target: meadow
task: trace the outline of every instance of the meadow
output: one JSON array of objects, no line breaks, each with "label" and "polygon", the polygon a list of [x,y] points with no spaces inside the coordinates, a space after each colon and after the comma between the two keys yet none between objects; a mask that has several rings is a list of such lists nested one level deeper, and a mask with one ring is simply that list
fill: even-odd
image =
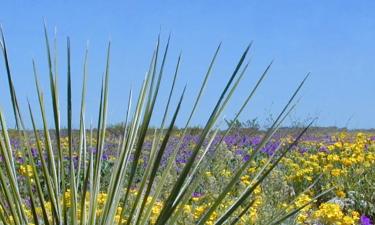
[{"label": "meadow", "polygon": [[[207,123],[198,128],[192,129],[190,120],[194,116],[221,47],[217,48],[209,65],[185,125],[177,130],[175,123],[184,99],[185,90],[175,90],[175,84],[178,80],[179,56],[167,102],[160,106],[156,106],[169,46],[169,39],[163,51],[159,39],[153,52],[148,72],[136,97],[130,92],[125,121],[115,128],[108,128],[107,122],[110,64],[110,43],[108,47],[106,66],[102,81],[97,126],[88,129],[85,116],[85,105],[87,70],[87,51],[85,58],[82,90],[78,129],[73,127],[70,40],[67,39],[66,91],[67,95],[66,112],[60,111],[59,91],[62,85],[56,68],[57,50],[51,47],[47,29],[45,35],[49,72],[51,105],[46,106],[36,63],[33,63],[36,87],[40,113],[36,114],[31,106],[25,107],[19,104],[17,93],[17,84],[13,83],[6,42],[2,32],[1,44],[16,129],[8,129],[4,115],[0,112],[1,133],[0,138],[0,224],[158,224],[326,224],[345,225],[354,224],[371,225],[375,215],[375,133],[347,131],[341,132],[323,132],[312,128],[313,120],[301,128],[281,129],[284,121],[297,104],[296,97],[309,75],[304,78],[269,127],[264,130],[238,129],[236,122],[262,82],[272,63],[266,68],[244,101],[239,103],[237,112],[224,129],[217,125],[226,107],[247,69],[247,55],[251,48],[251,43],[241,55],[208,118]],[[155,107],[164,107],[164,114],[159,127],[150,126]],[[52,108],[53,116],[46,116],[46,107]],[[67,117],[67,125],[60,124],[62,115]],[[30,121],[32,128],[25,127],[25,120]],[[171,104],[172,97],[178,100],[176,105]],[[36,117],[41,118],[42,124],[36,124]]]},{"label": "meadow", "polygon": [[[300,141],[280,162],[263,182],[254,191],[250,208],[238,219],[238,224],[267,224],[284,214],[304,206],[300,211],[283,223],[290,224],[371,224],[371,220],[375,215],[374,173],[375,169],[375,134],[367,132],[322,132],[313,131],[306,134]],[[220,134],[216,135],[208,149],[208,157],[212,158],[212,162],[201,171],[202,176],[201,181],[195,184],[191,194],[178,209],[177,224],[194,224],[200,218],[233,175],[240,164],[248,161],[251,154],[260,143],[264,134],[259,131],[255,132],[236,130],[224,137]],[[234,190],[228,194],[207,223],[212,224],[222,212],[236,200],[244,189],[253,182],[257,174],[269,160],[274,158],[278,151],[292,142],[297,129],[292,129],[282,134],[276,134],[261,151],[241,177]],[[98,208],[96,212],[99,216],[107,198],[106,188],[110,185],[110,176],[119,154],[119,146],[120,135],[117,129],[110,130],[104,148],[103,157],[103,165],[101,173],[103,185],[98,197]],[[199,139],[199,135],[184,135],[174,162],[172,172],[167,175],[166,190],[174,183],[178,174],[186,163]],[[144,143],[143,151],[135,180],[130,192],[130,202],[123,207],[130,207],[136,197],[143,173],[149,162],[154,135],[148,134]],[[23,162],[27,160],[20,149],[20,141],[16,138],[12,138],[11,143],[15,152],[16,168],[20,174],[18,181],[22,186],[26,186],[26,177],[33,177],[33,172],[31,166]],[[167,166],[169,158],[179,144],[181,136],[181,131],[177,131],[170,139],[161,163],[161,171]],[[162,195],[152,204],[150,215],[151,224],[155,223],[166,197]],[[91,139],[87,154],[95,154],[96,137]],[[63,136],[61,144],[66,155],[68,155],[68,138]],[[316,194],[333,187],[332,191],[317,199],[313,200]],[[31,148],[31,152],[36,161],[39,157],[36,143]],[[73,159],[77,170],[80,156],[74,153]],[[47,215],[53,217],[49,201],[46,208]],[[122,208],[118,206],[115,221],[119,218]],[[68,203],[70,198],[70,190],[64,193]],[[162,176],[162,172],[158,172],[155,179],[160,180]],[[26,210],[27,215],[32,219],[32,211]],[[42,213],[41,207],[35,207],[38,213]],[[78,146],[79,140],[75,139],[73,144]],[[205,142],[203,148],[207,147],[209,143]],[[41,167],[40,160],[36,167]],[[149,197],[148,202],[153,200]]]}]

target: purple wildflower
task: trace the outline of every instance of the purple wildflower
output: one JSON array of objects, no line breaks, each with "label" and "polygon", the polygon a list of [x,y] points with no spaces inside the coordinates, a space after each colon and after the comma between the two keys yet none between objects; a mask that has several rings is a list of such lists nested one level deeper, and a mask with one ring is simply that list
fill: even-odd
[{"label": "purple wildflower", "polygon": [[199,198],[203,196],[203,194],[199,192],[194,192],[192,195],[192,197]]},{"label": "purple wildflower", "polygon": [[250,155],[246,154],[243,158],[243,161],[246,162],[250,159]]},{"label": "purple wildflower", "polygon": [[37,157],[38,156],[38,152],[36,148],[31,148],[31,152],[33,157]]},{"label": "purple wildflower", "polygon": [[373,224],[370,218],[365,215],[362,215],[360,218],[360,224],[363,225],[373,225]]}]

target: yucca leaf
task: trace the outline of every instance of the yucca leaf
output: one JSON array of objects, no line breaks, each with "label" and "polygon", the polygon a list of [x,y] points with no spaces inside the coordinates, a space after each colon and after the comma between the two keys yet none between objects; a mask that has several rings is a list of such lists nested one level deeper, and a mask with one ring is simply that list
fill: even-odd
[{"label": "yucca leaf", "polygon": [[[246,64],[242,70],[240,74],[231,88],[228,94],[225,98],[217,113],[215,120],[217,120],[219,116],[224,110],[226,106],[234,92],[247,69],[249,64]],[[176,205],[178,204],[180,199],[179,196],[182,196],[186,190],[188,186],[189,186],[192,179],[197,171],[197,170],[203,159],[204,158],[201,158],[192,170],[192,172],[188,178],[187,177],[187,181],[185,184],[181,189],[178,196],[177,195],[176,199],[173,204]],[[204,157],[206,152],[208,151],[208,148],[206,148],[206,149],[202,156],[200,157]],[[212,142],[213,140],[214,136],[213,138],[212,136]]]},{"label": "yucca leaf", "polygon": [[88,63],[88,49],[86,48],[84,59],[83,72],[83,80],[82,84],[81,101],[80,119],[79,132],[79,147],[78,162],[77,175],[76,179],[77,179],[76,183],[80,186],[79,178],[80,180],[81,166],[82,168],[83,178],[86,174],[85,168],[86,169],[85,165],[86,163],[86,128],[85,123],[86,97],[86,91],[87,87],[86,87],[88,68],[87,69]]},{"label": "yucca leaf", "polygon": [[[236,121],[243,111],[248,104],[250,100],[253,96],[261,83],[268,72],[272,64],[272,62],[271,62],[258,80],[256,84],[246,99],[242,105],[240,109],[236,114],[233,120],[232,121]],[[224,139],[229,133],[232,129],[234,125],[234,122],[232,122],[225,132],[222,136],[215,149],[214,152],[218,152],[217,151],[220,145]],[[246,71],[247,65],[243,70],[242,74]],[[202,160],[201,158],[200,162]],[[199,163],[198,164],[199,166]],[[204,171],[204,168],[203,169]],[[192,180],[192,177],[191,178]]]},{"label": "yucca leaf", "polygon": [[0,118],[2,133],[3,138],[4,136],[4,140],[0,138],[1,144],[1,153],[3,156],[5,161],[6,169],[8,175],[12,180],[14,187],[11,188],[16,188],[16,190],[18,190],[18,186],[14,183],[16,183],[16,175],[14,162],[12,150],[10,146],[8,133],[7,132],[7,128],[2,111],[1,109],[0,111]]},{"label": "yucca leaf", "polygon": [[14,116],[15,118],[16,128],[19,129],[21,124],[20,125],[20,120],[18,106],[18,102],[15,90],[12,79],[7,51],[4,34],[3,31],[1,24],[0,26],[0,31],[1,37],[0,46],[2,50],[5,63],[6,70],[7,74],[9,89],[11,97],[12,104]]},{"label": "yucca leaf", "polygon": [[251,154],[248,161],[243,164],[237,171],[231,180],[225,187],[219,196],[214,202],[211,206],[209,210],[202,216],[198,223],[200,225],[204,224],[210,217],[211,215],[216,209],[222,201],[227,194],[237,182],[245,169],[246,169],[252,160],[253,158],[258,152],[261,148],[263,148],[273,134],[278,129],[273,129],[279,124],[280,120],[288,109],[290,105],[302,87],[307,78],[308,78],[309,74],[302,80],[302,81],[293,94],[285,106],[272,125],[268,130],[265,135],[262,139],[260,143],[257,147]]},{"label": "yucca leaf", "polygon": [[7,151],[5,152],[4,153],[4,154],[7,153],[7,154],[3,156],[8,158],[7,159],[11,162],[9,162],[13,173],[13,177],[16,178],[17,175],[15,170],[15,166],[14,159],[10,143],[9,135],[8,134],[8,130],[6,125],[5,120],[1,111],[0,112],[0,119],[2,131],[2,136],[4,137],[5,147]]},{"label": "yucca leaf", "polygon": [[[57,191],[57,177],[55,169],[57,167],[51,168],[51,167],[55,166],[54,159],[48,127],[45,112],[43,95],[41,91],[37,72],[35,63],[33,60],[33,65],[35,81],[39,103],[41,113],[43,122],[43,129],[47,151],[47,162],[45,162],[43,155],[42,148],[40,142],[39,135],[35,124],[33,115],[30,108],[30,115],[32,122],[35,136],[40,157],[42,164],[43,170],[45,169],[48,171],[44,171],[44,176],[47,182],[48,189],[50,193],[51,201],[53,204],[54,219],[58,221],[60,220],[59,199],[59,194]],[[52,183],[49,182],[52,180]]]},{"label": "yucca leaf", "polygon": [[[50,163],[49,163],[52,176],[54,180],[54,184],[56,192],[56,196],[60,196],[60,183],[58,180],[64,181],[61,182],[62,202],[62,211],[61,209],[60,200],[61,199],[57,198],[57,205],[59,213],[62,217],[65,224],[67,223],[67,204],[65,200],[64,194],[66,190],[65,185],[65,171],[63,151],[61,148],[60,123],[60,115],[58,95],[58,91],[57,89],[58,85],[57,74],[53,74],[54,70],[53,68],[52,59],[48,35],[47,32],[47,26],[44,22],[44,32],[47,55],[50,83],[50,88],[54,119],[55,130],[54,131],[56,136],[57,148],[58,155],[57,160],[58,167],[56,167],[55,158],[53,154],[51,142],[47,124],[46,116],[44,112],[42,113],[44,128],[46,139],[46,144]],[[56,63],[57,65],[57,58]]]},{"label": "yucca leaf", "polygon": [[[44,23],[44,34],[46,47],[48,67],[49,72],[50,88],[54,120],[55,130],[54,130],[56,138],[58,155],[57,159],[57,163],[58,167],[56,169],[56,176],[54,173],[53,176],[57,178],[55,181],[59,180],[60,181],[65,181],[65,171],[63,151],[61,148],[60,123],[59,97],[58,88],[57,65],[57,52],[55,52],[55,74],[53,74],[54,70],[53,68],[52,59],[46,23]],[[62,204],[62,208],[61,210],[60,200],[58,199],[57,203],[59,214],[62,214],[63,220],[66,225],[67,221],[67,207],[66,202],[64,197],[63,199]],[[55,187],[56,185],[56,195],[57,197],[62,191],[63,197],[66,190],[65,186],[65,182],[61,182],[61,188],[59,182],[56,182]],[[57,44],[55,44],[55,51],[57,51]],[[57,42],[55,37],[55,43]]]},{"label": "yucca leaf", "polygon": [[[152,170],[148,181],[148,185],[143,199],[141,207],[141,211],[142,213],[142,209],[146,206],[147,199],[151,191],[151,187],[153,186],[154,181],[156,177],[156,173],[160,165],[162,157],[166,149],[169,139],[170,136],[173,130],[176,119],[181,106],[182,101],[185,93],[186,87],[185,87],[182,93],[176,109],[169,127],[158,152],[154,162],[149,163],[153,163]],[[130,216],[128,220],[128,224],[130,223],[131,219],[131,213]]]},{"label": "yucca leaf", "polygon": [[70,208],[71,212],[70,219],[70,224],[75,225],[76,225],[77,221],[77,214],[76,201],[77,201],[76,197],[77,193],[76,186],[75,180],[76,181],[74,164],[73,159],[73,150],[72,141],[73,137],[72,132],[72,101],[71,78],[71,59],[70,40],[71,39],[67,38],[67,67],[68,65],[67,72],[67,109],[68,137],[68,141],[69,155],[70,161],[69,163],[70,167],[69,172],[70,170]]},{"label": "yucca leaf", "polygon": [[[114,199],[116,199],[118,194],[118,186],[121,180],[121,176],[123,169],[123,164],[121,164],[125,161],[121,158],[127,158],[126,155],[126,151],[124,150],[126,145],[125,142],[130,139],[128,139],[130,133],[127,128],[127,124],[132,103],[132,90],[130,90],[128,102],[128,106],[126,116],[124,130],[124,135],[123,133],[122,142],[123,140],[122,146],[119,147],[121,152],[120,151],[119,160],[117,160],[113,169],[113,173],[111,177],[110,184],[109,183],[107,194],[108,192],[107,200],[103,211],[103,215],[101,218],[100,224],[106,224],[109,222],[107,221],[112,221],[114,217],[114,212],[116,208],[118,203],[116,202],[114,205]],[[113,174],[118,174],[118,177],[117,177]]]},{"label": "yucca leaf", "polygon": [[[140,135],[135,149],[133,162],[131,168],[130,174],[127,183],[127,187],[124,199],[124,205],[127,200],[130,190],[131,185],[132,185],[141,152],[143,144],[153,112],[153,111],[158,94],[164,67],[169,47],[169,38],[166,46],[162,62],[154,92],[151,96],[150,94],[149,97],[143,121],[141,126]],[[150,92],[154,91],[153,90],[153,80],[155,76],[155,69],[152,76],[152,81],[150,87]],[[121,213],[120,222],[124,216],[125,210],[124,206]],[[156,60],[153,67],[155,68]],[[157,52],[156,55],[157,58]],[[158,47],[157,50],[158,52]]]},{"label": "yucca leaf", "polygon": [[[157,72],[157,68],[159,55],[158,50],[159,50],[160,38],[160,33],[158,36],[156,51],[155,56],[155,61],[151,63],[150,69],[151,81],[149,88],[148,97],[146,108],[145,112],[149,112],[151,108],[152,100],[155,91],[159,91],[158,90],[155,86],[155,81]],[[162,65],[160,70],[159,75],[162,74],[162,71],[164,67],[165,59],[167,51],[165,51],[164,58],[164,62],[163,60]],[[170,36],[169,36],[166,49],[170,48],[169,47]]]},{"label": "yucca leaf", "polygon": [[[42,192],[38,173],[36,167],[30,148],[27,146],[30,142],[27,134],[24,130],[24,125],[21,121],[21,126],[19,130],[19,133],[21,133],[24,147],[23,146],[24,151],[23,154],[25,154],[26,158],[26,162],[30,164],[32,169],[32,177],[28,174],[26,178],[27,193],[30,199],[31,209],[32,215],[34,222],[34,224],[39,224],[39,221],[38,216],[36,210],[36,199],[34,196],[34,192],[32,184],[36,184],[37,194],[39,198],[40,202],[44,202],[44,198]],[[49,224],[47,214],[43,203],[42,206],[42,211],[44,222],[44,224]],[[7,129],[5,129],[4,136],[5,134],[5,139],[9,141],[9,137],[7,131]],[[6,128],[5,122],[6,121],[2,121],[2,124],[3,130],[5,126]],[[28,218],[26,217],[24,222],[28,223]],[[18,114],[22,121],[21,115],[18,110]],[[8,145],[10,149],[11,148],[9,143]]]},{"label": "yucca leaf", "polygon": [[56,202],[58,199],[55,194],[53,187],[51,176],[50,176],[47,164],[43,156],[43,153],[41,143],[34,119],[34,118],[30,105],[29,107],[29,111],[31,120],[33,127],[36,142],[37,146],[38,154],[39,154],[42,167],[42,170],[47,188],[47,192],[50,198],[52,209],[53,214],[55,218],[58,222],[60,217],[57,215],[59,215],[57,209],[57,204]]},{"label": "yucca leaf", "polygon": [[[128,128],[127,135],[124,135],[121,146],[121,153],[117,164],[113,173],[112,174],[110,183],[113,184],[109,188],[107,200],[105,207],[105,211],[109,211],[113,212],[119,203],[120,197],[119,188],[123,181],[124,173],[126,169],[129,162],[129,158],[131,151],[136,139],[135,139],[138,133],[138,126],[146,94],[148,85],[150,78],[152,63],[151,63],[149,72],[144,81],[141,89],[139,95],[133,120],[132,121]],[[128,112],[130,112],[131,102],[131,93],[129,99]],[[109,220],[109,217],[103,216],[102,220],[104,224],[105,220]],[[156,52],[154,52],[151,62],[154,62]]]},{"label": "yucca leaf", "polygon": [[[92,193],[93,193],[93,172],[94,168],[93,165],[94,161],[93,157],[93,153],[91,150],[89,153],[89,159],[87,171],[83,186],[82,194],[81,199],[81,223],[82,225],[86,224],[86,222],[87,218],[91,218],[90,214],[93,207],[93,203],[91,195],[90,196],[88,209],[87,210],[88,214],[86,217],[86,202],[87,192]],[[92,142],[93,138],[93,133],[91,124],[90,127],[90,140],[89,145],[91,149],[93,146]]]},{"label": "yucca leaf", "polygon": [[[156,66],[158,55],[159,49],[160,37],[158,37],[157,45],[152,58],[150,65],[149,71],[146,77],[146,79],[140,93],[140,97],[136,108],[135,115],[133,123],[133,127],[130,132],[131,136],[130,141],[126,143],[127,150],[126,151],[126,155],[123,155],[123,159],[125,159],[125,169],[129,161],[130,152],[131,148],[135,142],[136,134],[140,135],[146,130],[143,129],[144,125],[144,120],[142,126],[140,126],[141,130],[140,129],[141,134],[138,134],[138,123],[142,110],[144,100],[147,93],[147,88],[151,79],[151,83],[149,87],[149,93],[152,92],[153,82],[156,72]],[[123,202],[123,206],[120,215],[119,223],[121,223],[123,216],[125,212],[125,204],[129,193],[130,187],[131,182],[128,182],[128,185]],[[148,99],[146,106],[144,118],[145,118],[151,105],[150,101],[152,101],[151,96],[153,96],[149,94]],[[164,59],[162,63],[165,63],[166,53],[169,45],[167,45],[166,50],[164,55]],[[133,159],[132,170],[134,167],[134,161]],[[136,153],[138,148],[135,149]],[[117,202],[120,199],[118,198]],[[132,171],[129,172],[132,173]]]},{"label": "yucca leaf", "polygon": [[[101,174],[100,176],[102,158],[104,146],[105,137],[106,133],[107,109],[108,105],[108,94],[110,59],[111,42],[110,44],[109,42],[107,52],[107,58],[104,79],[102,83],[101,101],[99,113],[98,127],[98,131],[97,138],[98,138],[97,145],[97,150],[95,162],[94,167],[94,175],[93,180],[94,178],[93,189],[94,193],[93,194],[93,198],[91,198],[91,201],[96,201],[97,196],[100,188],[100,182]],[[93,202],[93,207],[90,212],[90,223],[96,223],[96,216],[97,202]]]},{"label": "yucca leaf", "polygon": [[[90,157],[87,171],[86,176],[85,174],[82,188],[81,202],[80,207],[81,205],[80,211],[81,209],[81,215],[80,220],[82,225],[86,224],[86,210],[87,212],[86,205],[86,197],[89,190],[88,190],[90,185],[91,188],[90,181],[90,175],[92,172],[92,164],[93,162],[92,157]],[[89,211],[90,209],[92,207],[89,207]],[[89,198],[90,204],[91,202]],[[91,153],[90,156],[92,155]]]},{"label": "yucca leaf", "polygon": [[161,211],[159,216],[156,222],[157,225],[164,224],[168,219],[170,215],[174,210],[173,205],[174,200],[183,184],[194,162],[199,150],[203,143],[205,137],[208,133],[215,121],[216,114],[227,91],[232,83],[238,72],[249,50],[250,46],[248,46],[243,54],[236,67],[221,95],[204,129],[201,134],[200,139],[192,153],[192,154],[188,161],[184,167],[169,195],[162,210]]},{"label": "yucca leaf", "polygon": [[219,52],[221,48],[222,43],[219,43],[218,47],[217,48],[211,61],[205,76],[200,88],[197,96],[193,106],[192,110],[186,123],[185,128],[190,124],[190,120],[191,120],[197,107],[201,97],[203,93],[207,83],[208,79],[212,72],[213,66],[215,62]]},{"label": "yucca leaf", "polygon": [[[32,154],[29,148],[28,147],[29,161],[31,164],[33,172],[33,177],[35,180],[36,188],[39,200],[40,203],[44,203],[45,201],[44,195],[41,183],[39,177],[36,166],[35,161],[32,156]],[[40,204],[40,206],[42,210],[42,214],[44,222],[44,224],[48,225],[49,223],[48,217],[46,209],[45,204]],[[35,128],[34,124],[34,120],[32,115],[30,103],[28,101],[29,112],[32,119],[33,127],[34,128]],[[36,131],[35,129],[34,132]]]},{"label": "yucca leaf", "polygon": [[[1,166],[0,168],[0,181],[2,190],[5,195],[7,204],[10,209],[11,214],[14,219],[14,223],[18,225],[20,222],[19,220],[20,216],[17,211],[16,207],[18,207],[13,203],[15,203],[8,188],[7,189],[7,184]],[[3,209],[6,209],[4,206]]]},{"label": "yucca leaf", "polygon": [[[4,159],[5,163],[5,171],[6,176],[8,179],[10,187],[10,192],[12,196],[12,203],[10,204],[15,204],[15,208],[17,209],[17,213],[21,221],[22,220],[27,221],[27,219],[22,206],[22,198],[20,194],[19,188],[17,184],[17,178],[14,171],[15,171],[14,166],[12,166],[11,161],[10,159],[14,157],[11,155],[7,155],[9,154],[6,146],[2,138],[0,138],[0,151]],[[4,131],[4,127],[6,130],[6,127],[4,119],[1,110],[0,113],[0,118],[3,131]],[[9,135],[6,132],[5,135]],[[5,180],[4,183],[8,183]],[[9,151],[11,152],[11,148]],[[5,185],[4,188],[6,188]]]},{"label": "yucca leaf", "polygon": [[30,200],[30,206],[32,214],[33,221],[35,225],[39,225],[38,216],[36,210],[36,205],[32,188],[31,184],[31,180],[29,176],[28,175],[26,183]]},{"label": "yucca leaf", "polygon": [[104,77],[102,77],[101,85],[100,98],[99,110],[98,117],[97,130],[96,135],[97,139],[96,144],[96,155],[94,159],[93,158],[92,181],[91,179],[92,185],[90,182],[90,200],[89,219],[89,223],[94,224],[96,219],[96,215],[95,210],[96,212],[97,204],[96,200],[97,198],[99,185],[98,182],[98,178],[100,170],[100,164],[101,162],[99,148],[100,150],[100,145],[102,129],[102,124],[103,108],[104,88],[105,84],[104,83]]},{"label": "yucca leaf", "polygon": [[[143,197],[143,201],[140,201],[139,197],[140,198],[143,192],[143,190],[148,179],[149,184],[147,185],[152,186],[153,180],[152,183],[149,179],[149,174],[151,171],[153,165],[157,159],[155,159],[156,155],[156,149],[159,145],[159,142],[163,133],[164,129],[164,125],[166,120],[169,109],[170,102],[171,100],[175,85],[179,69],[181,58],[181,53],[178,58],[176,67],[172,83],[164,113],[158,134],[156,136],[156,130],[158,129],[155,129],[154,140],[152,147],[151,155],[140,185],[138,194],[137,195],[133,208],[131,211],[128,222],[127,223],[129,224],[131,220],[132,216],[132,211],[134,211],[138,204],[139,201],[141,204],[139,211],[139,215],[137,217],[136,215],[136,220],[135,224],[138,224],[140,221],[140,217],[141,217],[147,200],[150,192],[146,190],[146,192]],[[159,152],[162,151],[160,148]],[[185,88],[184,91],[185,93]]]},{"label": "yucca leaf", "polygon": [[166,181],[167,176],[172,167],[173,163],[174,162],[177,155],[179,149],[186,134],[188,130],[188,127],[197,107],[207,83],[208,78],[211,74],[213,66],[219,52],[221,46],[221,42],[217,48],[211,61],[202,83],[200,87],[199,92],[196,98],[195,97],[194,105],[189,115],[189,117],[183,129],[183,131],[180,139],[171,156],[169,157],[166,168],[163,172],[160,180],[154,194],[152,199],[149,205],[145,211],[145,215],[140,224],[146,224],[151,213],[152,207],[159,196]]},{"label": "yucca leaf", "polygon": [[[112,174],[108,193],[109,195],[106,202],[105,209],[104,207],[105,212],[111,212],[111,215],[105,214],[101,219],[103,224],[107,220],[112,220],[113,215],[114,211],[119,204],[120,196],[119,192],[120,184],[122,184],[124,173],[127,167],[128,161],[131,151],[131,149],[134,143],[137,132],[137,126],[140,115],[141,106],[143,105],[143,101],[145,96],[145,92],[147,84],[147,81],[144,81],[139,95],[138,102],[136,107],[135,116],[132,123],[128,127],[127,132],[125,126],[124,134],[121,146],[121,153],[118,161]],[[129,99],[128,110],[127,112],[129,112],[130,111],[132,94],[130,93]],[[127,113],[127,118],[129,114]]]},{"label": "yucca leaf", "polygon": [[[7,224],[5,223],[7,222],[5,218],[6,218],[6,215],[3,213],[6,213],[2,210],[0,210],[0,220],[3,224]],[[6,208],[1,203],[0,201],[0,205],[2,209]]]}]

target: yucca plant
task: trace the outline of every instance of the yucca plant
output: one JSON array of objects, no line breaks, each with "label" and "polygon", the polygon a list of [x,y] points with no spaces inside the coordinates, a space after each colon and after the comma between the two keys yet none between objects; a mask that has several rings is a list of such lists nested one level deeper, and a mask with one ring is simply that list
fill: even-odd
[{"label": "yucca plant", "polygon": [[[97,126],[88,128],[85,115],[86,84],[88,73],[88,51],[86,50],[83,68],[83,81],[78,129],[73,129],[70,42],[67,38],[67,112],[60,111],[59,92],[59,78],[57,70],[56,37],[52,49],[45,26],[45,35],[53,116],[53,130],[48,129],[51,124],[47,120],[43,91],[39,83],[39,77],[36,64],[33,60],[34,73],[40,112],[42,120],[42,130],[36,123],[32,108],[29,103],[28,112],[33,130],[26,129],[13,80],[4,36],[1,29],[1,48],[4,60],[17,131],[11,131],[21,142],[19,149],[24,158],[23,163],[15,160],[15,149],[11,144],[10,131],[7,127],[2,112],[0,112],[1,130],[0,146],[2,162],[0,169],[0,224],[143,224],[181,224],[181,217],[185,206],[200,183],[204,182],[204,173],[218,152],[225,136],[232,130],[233,123],[222,132],[217,123],[250,64],[245,61],[252,45],[247,46],[234,69],[201,131],[197,142],[193,147],[190,155],[180,170],[176,172],[175,162],[184,137],[188,135],[190,123],[196,112],[222,45],[217,48],[209,65],[184,127],[179,132],[179,140],[162,166],[162,160],[165,156],[168,144],[176,131],[175,124],[185,98],[185,90],[176,90],[175,85],[177,81],[181,59],[179,55],[160,126],[153,130],[153,134],[149,134],[150,121],[153,117],[163,78],[169,47],[169,39],[162,53],[159,36],[152,56],[150,65],[136,98],[130,90],[126,115],[115,161],[110,168],[110,178],[103,174],[105,147],[108,135],[107,120],[110,67],[110,43],[108,46],[106,68],[102,79]],[[311,124],[301,131],[292,144],[279,149],[255,175],[253,180],[231,205],[224,210],[217,210],[229,192],[236,188],[241,176],[278,129],[295,105],[295,99],[308,76],[308,74],[297,88],[270,128],[266,132],[260,144],[252,152],[248,161],[238,166],[234,174],[204,212],[195,220],[195,224],[236,224],[254,203],[252,196],[254,191],[262,182],[287,152],[296,145]],[[239,108],[232,121],[237,120],[254,95],[269,71],[272,62],[266,69]],[[278,213],[276,218],[267,218],[268,224],[277,224],[296,214],[305,205],[292,211]],[[151,148],[148,153],[148,160],[145,165],[141,165],[145,139],[152,139]],[[67,117],[67,129],[62,132],[60,119],[63,112]],[[180,95],[172,113],[170,107],[176,91]],[[217,144],[211,144],[219,132],[223,133]],[[208,154],[209,148],[214,148],[214,154]],[[175,174],[172,184],[170,174]],[[108,179],[108,183],[104,184],[103,178]]]}]

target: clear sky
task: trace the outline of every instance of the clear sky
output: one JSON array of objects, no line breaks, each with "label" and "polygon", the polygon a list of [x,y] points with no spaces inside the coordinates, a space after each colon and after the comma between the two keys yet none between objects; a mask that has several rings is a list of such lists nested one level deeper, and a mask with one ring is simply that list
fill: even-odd
[{"label": "clear sky", "polygon": [[[114,123],[123,119],[130,87],[138,88],[148,66],[157,35],[161,31],[163,45],[171,32],[171,50],[168,58],[165,82],[155,116],[160,119],[162,108],[178,54],[182,52],[183,59],[175,99],[184,85],[188,85],[187,96],[179,122],[184,120],[217,45],[222,41],[223,46],[198,114],[194,119],[194,124],[203,124],[207,119],[209,111],[246,45],[253,40],[254,44],[250,54],[252,59],[249,70],[225,115],[230,119],[260,74],[271,60],[275,60],[269,75],[241,119],[245,120],[257,117],[262,121],[279,111],[299,82],[308,71],[312,74],[301,94],[302,98],[298,108],[288,121],[303,121],[307,118],[318,116],[318,125],[348,126],[352,128],[375,128],[375,1],[368,0],[358,1],[341,0],[317,1],[286,0],[254,1],[247,0],[239,1],[172,1],[168,0],[156,1],[90,1],[4,0],[0,8],[0,20],[5,32],[15,84],[23,111],[26,117],[26,101],[28,97],[37,111],[35,91],[33,80],[31,59],[35,57],[45,90],[48,94],[48,79],[43,31],[43,17],[46,21],[51,37],[56,26],[59,43],[59,60],[60,82],[65,82],[66,74],[65,61],[66,53],[64,49],[66,36],[70,35],[73,51],[74,111],[77,115],[81,85],[83,53],[88,39],[90,55],[89,59],[88,118],[96,119],[99,97],[100,78],[105,68],[105,56],[107,41],[112,40],[112,55],[109,112],[109,122]],[[0,68],[0,103],[10,124],[14,124],[9,98],[5,69],[1,59]],[[61,90],[61,103],[66,100],[65,91]]]}]

